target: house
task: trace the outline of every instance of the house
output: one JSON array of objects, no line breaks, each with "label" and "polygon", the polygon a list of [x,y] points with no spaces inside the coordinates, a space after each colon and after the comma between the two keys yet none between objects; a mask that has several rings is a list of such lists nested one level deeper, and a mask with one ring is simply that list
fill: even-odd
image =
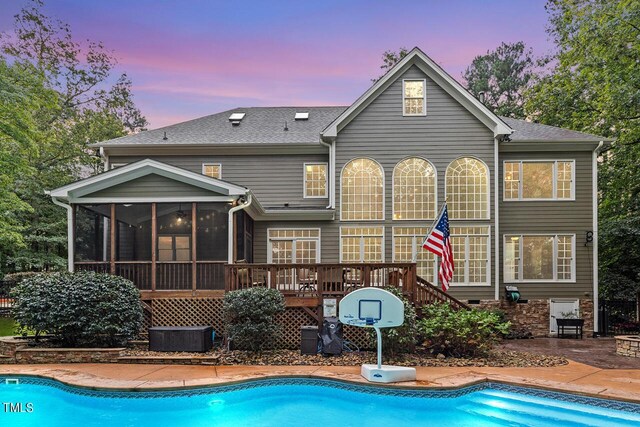
[{"label": "house", "polygon": [[[494,115],[417,47],[349,107],[276,107],[240,108],[96,144],[105,160],[107,172],[50,191],[54,202],[69,209],[69,269],[109,272],[127,277],[138,286],[159,324],[197,323],[195,318],[218,308],[217,301],[225,291],[260,284],[282,289],[299,315],[319,319],[332,301],[357,286],[398,285],[419,304],[434,298],[503,309],[515,323],[543,336],[555,331],[555,317],[572,310],[585,319],[585,330],[597,329],[597,250],[596,157],[605,140],[601,137]],[[436,291],[437,260],[420,246],[444,201],[447,200],[456,268],[452,285],[447,294]],[[507,301],[505,286],[517,286],[522,298],[517,302]]]}]

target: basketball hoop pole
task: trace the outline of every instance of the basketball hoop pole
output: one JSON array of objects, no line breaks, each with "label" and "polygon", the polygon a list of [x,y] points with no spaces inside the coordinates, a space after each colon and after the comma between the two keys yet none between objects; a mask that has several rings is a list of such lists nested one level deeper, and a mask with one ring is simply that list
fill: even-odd
[{"label": "basketball hoop pole", "polygon": [[382,360],[382,338],[380,329],[376,326],[374,326],[377,338],[377,368],[381,370]]}]

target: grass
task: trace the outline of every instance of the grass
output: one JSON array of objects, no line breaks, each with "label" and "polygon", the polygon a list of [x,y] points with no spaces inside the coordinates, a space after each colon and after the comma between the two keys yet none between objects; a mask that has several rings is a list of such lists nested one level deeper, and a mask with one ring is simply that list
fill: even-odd
[{"label": "grass", "polygon": [[0,336],[11,336],[15,334],[15,323],[13,319],[8,317],[0,317]]}]

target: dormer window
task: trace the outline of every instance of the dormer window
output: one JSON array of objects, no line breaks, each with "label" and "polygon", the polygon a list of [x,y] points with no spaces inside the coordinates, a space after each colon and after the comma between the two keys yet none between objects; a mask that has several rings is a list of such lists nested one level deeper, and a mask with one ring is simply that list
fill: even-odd
[{"label": "dormer window", "polygon": [[419,80],[403,80],[403,116],[426,116],[426,89],[425,91],[426,81],[423,79]]}]

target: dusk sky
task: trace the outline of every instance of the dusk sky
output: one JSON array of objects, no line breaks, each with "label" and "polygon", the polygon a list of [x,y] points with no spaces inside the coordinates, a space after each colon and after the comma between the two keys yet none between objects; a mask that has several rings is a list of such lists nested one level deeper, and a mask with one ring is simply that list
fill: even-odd
[{"label": "dusk sky", "polygon": [[[539,56],[553,49],[545,30],[547,19],[543,0],[357,1],[300,1],[110,0],[47,0],[45,12],[69,23],[76,38],[100,41],[118,57],[117,71],[127,73],[133,81],[135,100],[153,128],[237,107],[272,106],[348,105],[363,93],[380,73],[381,56],[384,51],[419,46],[457,80],[474,57],[496,47],[502,42],[524,41]],[[12,29],[14,16],[27,0],[0,0],[0,32]]]}]

